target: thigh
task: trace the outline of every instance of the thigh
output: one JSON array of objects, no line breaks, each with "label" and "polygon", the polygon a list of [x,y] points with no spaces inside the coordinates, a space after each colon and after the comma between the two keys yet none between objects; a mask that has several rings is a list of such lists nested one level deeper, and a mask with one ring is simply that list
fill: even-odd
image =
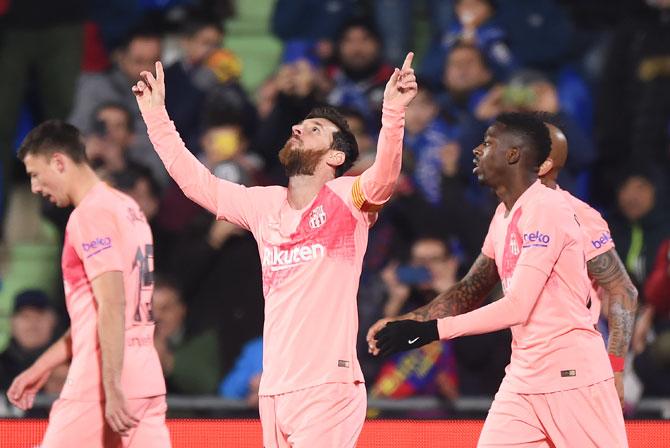
[{"label": "thigh", "polygon": [[279,415],[286,420],[285,424],[289,431],[289,443],[296,448],[305,448],[318,446],[325,448],[354,448],[364,424],[367,404],[367,397],[364,383],[329,383],[291,394],[286,403],[280,402]]},{"label": "thigh", "polygon": [[557,448],[579,447],[584,448],[620,448],[628,446],[622,410],[615,387],[613,378],[593,385],[566,391],[546,394],[546,409],[537,411],[541,414],[541,420],[547,431],[549,437]]},{"label": "thigh", "polygon": [[530,402],[526,396],[509,392],[499,391],[496,395],[483,426],[477,446],[479,448],[500,448],[504,447],[545,448],[551,447]]},{"label": "thigh", "polygon": [[121,439],[118,435],[114,434],[104,420],[104,404],[99,402],[82,402],[62,399],[58,399],[53,405],[49,417],[49,423],[40,448],[68,448],[78,446],[96,448],[121,448]]},{"label": "thigh", "polygon": [[130,412],[137,416],[140,420],[136,428],[132,430],[128,437],[123,438],[123,442],[124,448],[170,448],[171,444],[169,432],[165,420],[167,406],[165,396],[160,396],[142,399],[129,400]]},{"label": "thigh", "polygon": [[263,445],[264,448],[287,448],[290,446],[285,436],[278,423],[276,411],[276,401],[278,400],[278,396],[259,396],[259,411],[262,429]]}]

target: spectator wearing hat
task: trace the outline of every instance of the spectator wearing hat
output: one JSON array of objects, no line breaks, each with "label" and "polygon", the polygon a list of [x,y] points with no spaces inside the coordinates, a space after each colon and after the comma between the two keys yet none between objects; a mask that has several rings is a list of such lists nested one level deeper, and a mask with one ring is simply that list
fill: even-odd
[{"label": "spectator wearing hat", "polygon": [[54,340],[58,321],[56,313],[47,295],[39,290],[25,290],[17,295],[11,319],[11,340],[9,346],[0,356],[0,390],[7,390],[13,379],[23,371],[32,365],[35,360],[47,349]]}]

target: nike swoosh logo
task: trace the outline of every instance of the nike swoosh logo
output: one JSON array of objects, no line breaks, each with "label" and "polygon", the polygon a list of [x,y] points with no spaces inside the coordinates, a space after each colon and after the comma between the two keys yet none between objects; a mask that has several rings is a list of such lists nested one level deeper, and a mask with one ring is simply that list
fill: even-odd
[{"label": "nike swoosh logo", "polygon": [[419,337],[414,338],[416,339],[412,339],[408,340],[408,344],[410,344],[410,345],[414,343],[421,338]]}]

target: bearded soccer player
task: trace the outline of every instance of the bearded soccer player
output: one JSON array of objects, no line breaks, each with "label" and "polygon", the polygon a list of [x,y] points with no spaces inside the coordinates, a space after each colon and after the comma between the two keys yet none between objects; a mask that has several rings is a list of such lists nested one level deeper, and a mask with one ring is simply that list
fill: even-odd
[{"label": "bearded soccer player", "polygon": [[637,291],[614,247],[614,243],[607,223],[598,212],[587,204],[559,187],[556,180],[567,159],[568,151],[567,139],[561,130],[552,124],[546,123],[549,129],[552,143],[550,155],[540,167],[539,175],[543,184],[560,192],[572,205],[583,233],[588,275],[591,279],[594,287],[591,291],[591,313],[595,325],[599,321],[601,309],[600,295],[607,300],[608,337],[607,350],[614,373],[615,383],[622,407],[624,400],[624,385],[623,378],[625,359],[631,340],[637,305]]},{"label": "bearded soccer player", "polygon": [[382,122],[376,158],[372,166],[358,177],[341,177],[355,162],[358,152],[355,139],[342,115],[332,108],[315,109],[301,122],[292,127],[292,136],[278,154],[289,179],[288,188],[277,186],[248,188],[214,177],[185,147],[164,107],[165,89],[162,65],[156,63],[156,77],[147,71],[133,88],[151,140],[170,174],[187,196],[222,219],[251,231],[257,242],[262,265],[265,312],[263,351],[263,371],[259,392],[259,407],[265,448],[326,446],[353,447],[363,426],[366,409],[366,393],[355,347],[358,327],[356,297],[369,228],[375,221],[377,212],[390,197],[400,171],[405,109],[418,90],[411,62],[414,54],[409,53],[402,68],[395,70],[385,88]]},{"label": "bearded soccer player", "polygon": [[[483,143],[475,149],[475,174],[481,183],[490,186],[501,200],[492,220],[480,255],[466,277],[430,303],[381,328],[376,324],[369,331],[371,350],[385,355],[418,347],[435,340],[491,332],[506,328],[512,330],[512,354],[505,376],[487,417],[478,442],[478,447],[626,447],[627,442],[622,412],[614,382],[612,369],[602,338],[593,325],[589,304],[590,281],[587,274],[583,235],[571,204],[560,191],[545,187],[538,178],[538,169],[550,154],[551,142],[548,128],[540,118],[531,114],[501,114],[487,131]],[[503,284],[504,297],[483,307],[458,315],[459,310],[475,307],[499,281]]]},{"label": "bearded soccer player", "polygon": [[71,359],[68,375],[59,399],[53,405],[41,448],[100,447],[171,447],[165,419],[166,407],[164,379],[159,359],[153,344],[154,324],[151,314],[153,251],[151,230],[143,214],[133,199],[103,183],[88,164],[82,139],[76,127],[53,119],[40,125],[27,135],[18,152],[29,174],[33,193],[41,195],[59,207],[74,206],[66,227],[62,259],[62,268],[67,308],[71,323],[71,328],[25,371],[15,378],[7,393],[10,402],[24,410],[32,406],[35,396],[54,368]]}]

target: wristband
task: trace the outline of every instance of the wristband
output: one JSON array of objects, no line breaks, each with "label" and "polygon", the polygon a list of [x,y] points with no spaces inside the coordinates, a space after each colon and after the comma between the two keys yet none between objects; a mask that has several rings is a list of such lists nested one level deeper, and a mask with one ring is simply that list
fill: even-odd
[{"label": "wristband", "polygon": [[610,354],[609,355],[610,362],[614,372],[621,372],[624,370],[625,360],[623,357],[621,357]]}]

